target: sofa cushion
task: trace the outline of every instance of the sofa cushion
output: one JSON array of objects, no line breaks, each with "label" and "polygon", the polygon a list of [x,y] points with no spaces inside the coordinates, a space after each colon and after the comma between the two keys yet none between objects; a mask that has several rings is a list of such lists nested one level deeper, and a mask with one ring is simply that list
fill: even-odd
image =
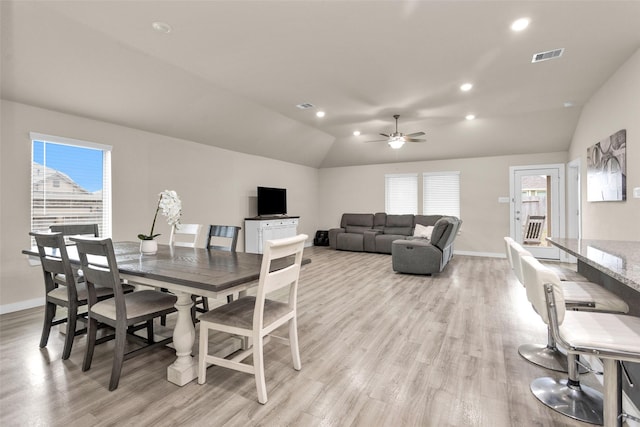
[{"label": "sofa cushion", "polygon": [[416,224],[413,235],[415,237],[420,237],[428,239],[430,239],[434,228],[434,226],[425,226],[420,224]]},{"label": "sofa cushion", "polygon": [[411,236],[413,232],[414,215],[410,214],[404,215],[387,215],[386,223],[384,229],[384,234],[398,235],[405,236]]},{"label": "sofa cushion", "polygon": [[442,218],[442,215],[415,215],[415,216],[414,220],[415,224],[419,224],[425,226],[434,226],[437,221]]},{"label": "sofa cushion", "polygon": [[437,221],[432,232],[430,240],[432,244],[437,245],[445,236],[445,240],[449,235],[448,232],[446,236],[447,228],[450,226],[450,222],[446,218],[442,218]]},{"label": "sofa cushion", "polygon": [[387,216],[387,214],[383,212],[379,212],[374,215],[374,223],[373,228],[382,230],[386,224]]},{"label": "sofa cushion", "polygon": [[342,233],[337,235],[337,242],[336,249],[342,250],[353,251],[357,251],[362,252],[364,249],[364,234],[358,234]]},{"label": "sofa cushion", "polygon": [[341,228],[347,228],[347,226],[358,226],[365,227],[370,230],[373,226],[373,222],[374,214],[361,214],[345,213],[342,217],[341,224]]},{"label": "sofa cushion", "polygon": [[346,230],[346,233],[353,233],[362,234],[366,231],[370,231],[371,227],[364,226],[360,226],[348,225],[345,230]]}]

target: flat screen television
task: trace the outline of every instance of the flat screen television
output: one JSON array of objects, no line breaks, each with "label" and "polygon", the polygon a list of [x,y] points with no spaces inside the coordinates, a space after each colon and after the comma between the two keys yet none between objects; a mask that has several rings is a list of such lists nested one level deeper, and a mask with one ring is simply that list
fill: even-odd
[{"label": "flat screen television", "polygon": [[287,208],[286,189],[282,188],[260,187],[257,187],[257,210],[258,216],[287,215]]}]

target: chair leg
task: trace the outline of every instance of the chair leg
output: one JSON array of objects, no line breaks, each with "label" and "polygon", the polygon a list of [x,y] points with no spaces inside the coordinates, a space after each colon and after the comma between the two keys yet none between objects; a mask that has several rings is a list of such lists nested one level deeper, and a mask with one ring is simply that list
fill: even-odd
[{"label": "chair leg", "polygon": [[554,410],[572,418],[588,423],[602,425],[603,423],[603,394],[590,387],[580,385],[578,373],[577,355],[570,353],[567,355],[569,372],[566,380],[557,381],[549,377],[539,378],[533,381],[530,387],[533,394],[544,404]]},{"label": "chair leg", "polygon": [[548,341],[546,345],[530,344],[523,344],[518,349],[519,354],[525,359],[534,364],[548,369],[560,372],[568,372],[567,356],[558,349],[549,327],[548,330]]},{"label": "chair leg", "polygon": [[293,361],[293,365],[295,370],[301,370],[301,361],[300,359],[299,348],[297,330],[297,321],[296,316],[289,321],[289,341],[291,353]]},{"label": "chair leg", "polygon": [[152,344],[155,342],[154,331],[153,323],[153,319],[146,321],[147,337],[147,342],[148,344]]},{"label": "chair leg", "polygon": [[205,311],[205,312],[209,311],[208,297],[202,296],[203,308]]},{"label": "chair leg", "polygon": [[622,426],[622,419],[618,417],[622,412],[621,364],[621,362],[617,360],[607,358],[603,360],[604,368],[604,423],[605,426]]},{"label": "chair leg", "polygon": [[70,356],[74,339],[76,334],[77,312],[77,307],[69,306],[67,316],[67,324],[65,342],[62,357],[63,360],[67,360]]},{"label": "chair leg", "polygon": [[85,355],[83,364],[82,371],[86,371],[90,369],[95,346],[96,342],[96,336],[97,332],[98,322],[89,315],[87,323],[87,342],[85,351]]},{"label": "chair leg", "polygon": [[109,391],[113,391],[118,387],[122,366],[124,359],[124,354],[126,339],[126,328],[122,327],[116,327],[116,333],[114,353],[113,363],[111,377],[109,387]]},{"label": "chair leg", "polygon": [[208,354],[208,330],[202,321],[200,324],[199,355],[198,360],[198,384],[204,384],[206,381],[206,357]]},{"label": "chair leg", "polygon": [[267,404],[267,396],[265,376],[264,365],[264,353],[263,349],[264,343],[264,337],[258,336],[254,337],[253,350],[253,356],[254,372],[259,403],[263,404]]},{"label": "chair leg", "polygon": [[42,331],[40,344],[40,348],[44,348],[47,345],[53,320],[55,316],[56,310],[56,304],[47,301],[45,308],[45,313],[43,327]]}]

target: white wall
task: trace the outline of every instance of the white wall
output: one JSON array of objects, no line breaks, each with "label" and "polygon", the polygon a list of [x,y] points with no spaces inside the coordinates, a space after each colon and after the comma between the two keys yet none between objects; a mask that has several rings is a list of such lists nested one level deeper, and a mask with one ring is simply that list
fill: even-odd
[{"label": "white wall", "polygon": [[[633,187],[640,187],[640,48],[616,72],[592,97],[584,107],[574,134],[570,149],[570,159],[581,159],[582,229],[582,237],[588,239],[640,240],[640,199],[633,198]],[[627,133],[627,200],[623,202],[586,202],[587,181],[586,166],[587,147],[591,146],[621,129],[626,129]]]},{"label": "white wall", "polygon": [[509,167],[514,166],[558,163],[565,163],[567,158],[566,152],[531,155],[521,155],[388,164],[320,169],[320,204],[319,226],[325,229],[339,226],[342,213],[366,213],[385,212],[385,197],[384,174],[395,173],[453,171],[460,171],[461,210],[462,230],[455,244],[456,252],[473,253],[481,255],[500,256],[504,255],[504,244],[503,237],[509,235],[509,204],[498,203],[498,197],[509,196]]},{"label": "white wall", "polygon": [[[0,188],[0,309],[4,312],[40,304],[43,300],[43,287],[40,267],[30,267],[25,256],[19,252],[29,245],[30,215],[30,166],[31,150],[30,131],[112,145],[113,201],[113,239],[135,241],[137,234],[149,232],[159,192],[165,189],[176,190],[183,203],[183,223],[215,223],[244,226],[243,218],[255,215],[255,198],[257,185],[288,188],[288,213],[300,216],[299,232],[304,232],[312,238],[317,228],[318,196],[318,169],[235,152],[151,133],[6,101],[1,102]],[[160,243],[167,242],[170,230],[163,217],[159,217],[156,227]],[[239,251],[244,249],[244,234],[240,235]]]}]

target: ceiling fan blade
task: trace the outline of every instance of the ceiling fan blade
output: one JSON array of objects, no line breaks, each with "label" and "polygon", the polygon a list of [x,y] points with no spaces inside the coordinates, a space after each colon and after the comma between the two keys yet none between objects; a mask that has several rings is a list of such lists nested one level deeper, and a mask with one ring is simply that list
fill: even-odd
[{"label": "ceiling fan blade", "polygon": [[388,138],[391,137],[387,134],[381,133],[379,134],[381,135]]},{"label": "ceiling fan blade", "polygon": [[408,142],[424,142],[427,140],[425,139],[419,139],[409,138],[405,138],[405,141]]},{"label": "ceiling fan blade", "polygon": [[426,134],[423,132],[415,132],[417,133],[413,133],[405,135],[405,136],[410,138],[415,137],[422,136]]},{"label": "ceiling fan blade", "polygon": [[388,140],[386,139],[384,140],[376,140],[362,141],[366,143],[377,142],[387,142]]}]

